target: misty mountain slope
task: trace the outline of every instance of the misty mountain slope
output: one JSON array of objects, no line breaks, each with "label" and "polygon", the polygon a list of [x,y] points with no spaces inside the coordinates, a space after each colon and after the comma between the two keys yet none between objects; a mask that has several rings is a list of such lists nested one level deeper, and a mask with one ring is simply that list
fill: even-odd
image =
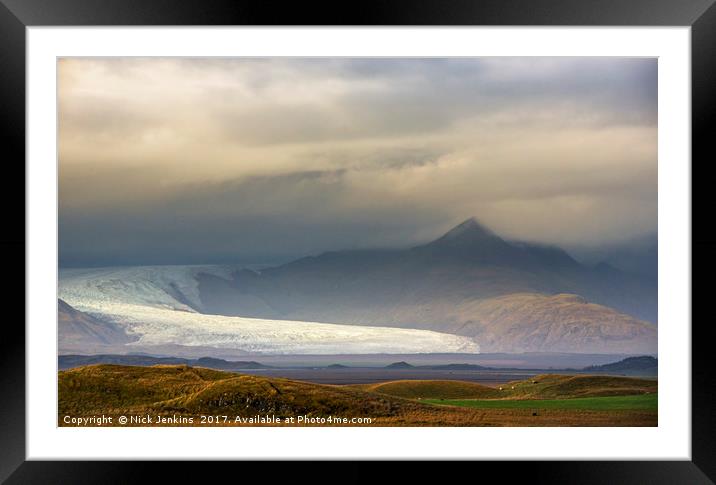
[{"label": "misty mountain slope", "polygon": [[571,248],[571,252],[579,257],[580,261],[593,265],[603,262],[627,272],[649,278],[656,279],[658,275],[658,235],[654,233],[631,239],[625,242],[612,244],[600,248],[577,246]]},{"label": "misty mountain slope", "polygon": [[[425,329],[477,337],[484,349],[495,351],[642,352],[655,350],[656,328],[640,319],[647,315],[656,316],[656,283],[633,277],[604,264],[594,268],[583,266],[559,248],[508,242],[470,218],[433,242],[406,250],[370,250],[329,252],[258,272],[247,270],[237,271],[230,280],[198,274],[199,290],[203,312],[269,318],[277,318]],[[592,303],[586,303],[565,293],[579,295]]]},{"label": "misty mountain slope", "polygon": [[60,272],[59,293],[62,299],[93,318],[99,318],[114,325],[133,337],[134,341],[126,344],[126,352],[142,348],[171,345],[239,350],[249,353],[289,354],[386,353],[451,353],[456,352],[477,353],[480,346],[470,337],[425,330],[346,325],[323,322],[252,318],[199,313],[193,306],[199,307],[197,274],[220,276],[230,269],[221,267],[167,266],[154,267],[107,268],[65,271]]},{"label": "misty mountain slope", "polygon": [[126,344],[137,339],[128,335],[122,328],[110,322],[106,322],[77,310],[61,299],[58,299],[58,344],[60,351],[86,348],[90,346],[102,346],[116,344]]},{"label": "misty mountain slope", "polygon": [[[594,268],[582,266],[561,249],[521,243],[508,243],[471,218],[433,242],[410,249],[389,251],[347,251],[329,252],[258,272],[244,270],[236,272],[230,282],[214,280],[210,286],[204,276],[199,274],[201,298],[205,312],[266,317],[308,317],[363,324],[374,323],[407,326],[436,323],[420,316],[418,308],[446,303],[457,306],[466,300],[479,300],[513,293],[578,294],[593,302],[611,307],[640,319],[656,322],[656,282],[628,275],[605,265]],[[248,307],[239,301],[251,297],[255,308]],[[227,297],[220,300],[215,296],[223,291]]]}]

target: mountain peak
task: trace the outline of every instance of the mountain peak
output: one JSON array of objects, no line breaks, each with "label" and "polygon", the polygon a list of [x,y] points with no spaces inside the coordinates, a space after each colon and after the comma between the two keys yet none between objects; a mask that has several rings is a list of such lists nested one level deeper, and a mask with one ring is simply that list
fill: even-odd
[{"label": "mountain peak", "polygon": [[480,223],[475,217],[471,217],[456,226],[447,232],[442,238],[451,238],[462,236],[467,234],[476,235],[494,236],[495,234]]},{"label": "mountain peak", "polygon": [[[439,238],[422,247],[424,248],[437,249],[453,251],[459,251],[461,255],[465,250],[474,255],[481,255],[480,257],[489,257],[497,251],[500,253],[512,252],[513,248],[492,231],[479,223],[477,219],[473,217],[464,221],[450,230]],[[480,252],[474,253],[475,249]]]}]

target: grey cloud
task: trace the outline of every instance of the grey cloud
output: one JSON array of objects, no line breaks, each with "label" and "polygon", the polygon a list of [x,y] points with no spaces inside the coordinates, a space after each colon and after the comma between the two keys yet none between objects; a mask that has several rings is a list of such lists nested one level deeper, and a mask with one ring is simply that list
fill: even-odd
[{"label": "grey cloud", "polygon": [[653,233],[656,228],[656,115],[657,61],[653,59],[580,58],[463,58],[455,59],[67,59],[60,62],[60,259],[64,265],[231,261],[271,262],[337,248],[408,246],[428,240],[468,216],[476,216],[508,237],[548,243],[599,246]]}]

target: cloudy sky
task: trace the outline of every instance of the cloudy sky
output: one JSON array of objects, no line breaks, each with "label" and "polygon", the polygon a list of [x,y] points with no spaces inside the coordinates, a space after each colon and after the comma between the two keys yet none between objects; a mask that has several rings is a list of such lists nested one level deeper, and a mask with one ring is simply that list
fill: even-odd
[{"label": "cloudy sky", "polygon": [[656,233],[657,224],[657,62],[653,59],[587,58],[337,59],[114,59],[63,59],[59,61],[59,211],[60,263],[64,266],[222,262],[273,262],[332,249],[376,247],[405,247],[430,240],[471,215],[504,237],[563,245],[611,245]]}]

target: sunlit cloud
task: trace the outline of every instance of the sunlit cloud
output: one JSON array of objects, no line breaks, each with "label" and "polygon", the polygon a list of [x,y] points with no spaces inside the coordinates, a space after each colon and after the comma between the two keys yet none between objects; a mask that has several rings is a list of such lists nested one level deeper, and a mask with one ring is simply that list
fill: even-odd
[{"label": "sunlit cloud", "polygon": [[371,59],[166,59],[63,59],[59,61],[60,257],[64,264],[146,263],[272,260],[342,248],[408,246],[428,240],[463,219],[473,215],[506,237],[556,244],[610,244],[657,231],[657,139],[656,108],[657,64],[655,59],[591,58]]}]

